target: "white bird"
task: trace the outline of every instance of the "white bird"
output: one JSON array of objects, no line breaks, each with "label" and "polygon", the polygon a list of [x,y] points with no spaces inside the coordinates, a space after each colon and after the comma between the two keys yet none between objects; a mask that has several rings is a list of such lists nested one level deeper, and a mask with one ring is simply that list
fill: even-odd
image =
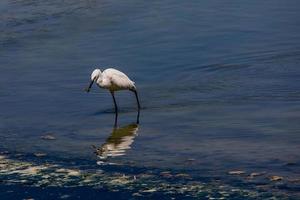
[{"label": "white bird", "polygon": [[89,92],[94,82],[96,82],[99,87],[102,88],[109,90],[113,98],[115,109],[116,117],[118,113],[118,108],[114,94],[115,91],[122,90],[129,90],[135,93],[136,98],[137,102],[138,110],[138,113],[140,109],[140,105],[136,87],[134,82],[128,78],[128,76],[122,72],[118,70],[112,68],[108,68],[102,72],[101,71],[100,69],[96,69],[92,72],[91,77],[91,82],[86,90],[88,92]]}]

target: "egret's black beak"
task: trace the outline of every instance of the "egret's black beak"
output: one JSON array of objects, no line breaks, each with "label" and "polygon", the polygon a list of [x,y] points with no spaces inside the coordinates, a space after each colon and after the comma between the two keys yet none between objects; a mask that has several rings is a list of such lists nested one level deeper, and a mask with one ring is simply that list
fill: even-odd
[{"label": "egret's black beak", "polygon": [[92,80],[89,85],[85,90],[86,92],[90,92],[90,90],[94,82],[94,80]]}]

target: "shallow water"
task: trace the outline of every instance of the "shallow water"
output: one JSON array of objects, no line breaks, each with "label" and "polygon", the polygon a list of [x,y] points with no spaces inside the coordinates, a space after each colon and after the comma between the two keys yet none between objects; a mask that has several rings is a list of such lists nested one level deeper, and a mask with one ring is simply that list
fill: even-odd
[{"label": "shallow water", "polygon": [[[58,164],[65,168],[89,171],[104,170],[104,175],[98,178],[106,183],[110,181],[112,173],[138,176],[142,173],[155,176],[144,181],[146,185],[156,181],[168,185],[151,198],[171,198],[167,192],[169,185],[181,182],[173,178],[180,174],[188,175],[191,179],[185,179],[181,186],[208,184],[205,195],[193,191],[175,195],[179,198],[209,198],[220,191],[219,187],[225,185],[226,192],[236,189],[243,191],[251,191],[254,196],[236,195],[237,199],[262,197],[267,192],[266,198],[276,197],[295,199],[299,198],[300,162],[299,107],[300,97],[299,86],[300,68],[300,18],[298,1],[237,2],[231,1],[189,1],[176,3],[169,1],[111,1],[77,0],[65,1],[12,0],[0,2],[0,143],[2,154],[13,163],[27,163],[31,165]],[[142,105],[140,124],[136,125],[136,108],[134,95],[128,92],[119,92],[116,97],[121,109],[118,120],[118,127],[114,129],[114,110],[110,94],[93,86],[91,94],[84,93],[83,88],[87,86],[90,72],[96,67],[103,69],[114,66],[129,75],[137,84]],[[148,189],[138,184],[129,185],[116,189],[104,184],[104,189],[93,193],[92,199],[97,195],[112,194],[122,197],[126,194],[133,198],[143,198],[132,194]],[[0,187],[2,191],[19,190],[20,176],[8,177],[9,170],[0,173],[2,180],[17,180],[13,187],[8,181]],[[79,185],[73,184],[77,192],[67,198],[88,194],[96,185],[88,186],[86,190]],[[28,184],[33,195],[38,189],[39,176],[33,176],[34,180]],[[53,194],[57,189],[67,196],[70,192],[54,184]],[[280,176],[283,180],[271,181],[271,176]],[[54,140],[41,139],[46,135],[54,136]],[[244,172],[236,174],[228,172],[237,170]],[[250,173],[260,173],[253,178]],[[37,157],[34,153],[46,154]]]}]

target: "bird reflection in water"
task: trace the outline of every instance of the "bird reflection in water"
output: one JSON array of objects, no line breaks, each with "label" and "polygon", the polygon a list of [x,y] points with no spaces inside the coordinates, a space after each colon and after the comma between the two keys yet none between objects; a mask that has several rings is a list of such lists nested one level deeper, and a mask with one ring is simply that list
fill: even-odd
[{"label": "bird reflection in water", "polygon": [[127,150],[131,149],[131,146],[134,141],[135,137],[137,136],[138,126],[138,121],[139,115],[138,113],[137,119],[137,123],[132,123],[128,125],[121,127],[117,127],[117,117],[115,120],[115,124],[112,131],[111,135],[106,139],[105,143],[98,147],[98,148],[94,146],[95,152],[95,153],[99,159],[100,160],[96,163],[100,165],[107,164],[107,160],[112,157],[116,157],[125,155]]}]

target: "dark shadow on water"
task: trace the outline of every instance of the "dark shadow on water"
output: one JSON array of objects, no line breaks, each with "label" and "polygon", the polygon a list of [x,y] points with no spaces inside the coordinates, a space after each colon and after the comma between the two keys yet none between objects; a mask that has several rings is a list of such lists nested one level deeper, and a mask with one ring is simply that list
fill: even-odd
[{"label": "dark shadow on water", "polygon": [[[96,115],[107,114],[111,114],[115,113],[115,109],[113,108],[109,108],[107,109],[100,110],[98,111],[93,113],[92,115]],[[136,112],[136,109],[135,108],[131,108],[127,107],[129,108],[123,108],[118,110],[118,113],[129,113]],[[144,109],[143,107],[142,109]]]}]

